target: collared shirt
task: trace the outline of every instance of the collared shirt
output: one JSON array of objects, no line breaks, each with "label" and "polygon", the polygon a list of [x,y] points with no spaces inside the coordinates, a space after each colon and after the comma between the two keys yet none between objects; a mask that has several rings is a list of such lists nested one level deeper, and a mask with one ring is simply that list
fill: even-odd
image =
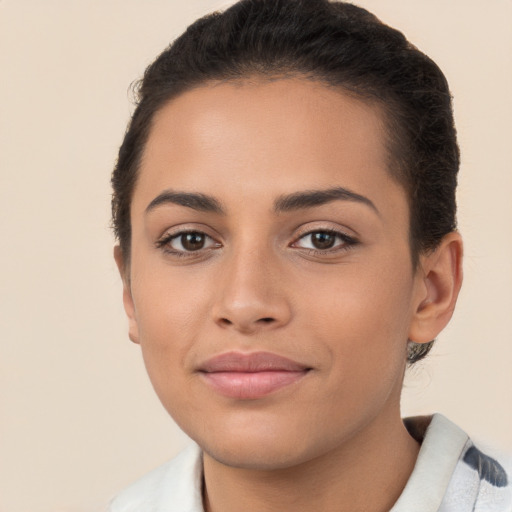
[{"label": "collared shirt", "polygon": [[[465,432],[439,413],[429,417],[408,418],[404,422],[411,435],[421,443],[420,451],[413,471],[401,495],[389,512],[512,512],[512,482],[501,464],[478,449]],[[197,445],[192,445],[170,461],[143,477],[118,495],[111,503],[109,512],[204,512],[202,504],[202,453]]]}]

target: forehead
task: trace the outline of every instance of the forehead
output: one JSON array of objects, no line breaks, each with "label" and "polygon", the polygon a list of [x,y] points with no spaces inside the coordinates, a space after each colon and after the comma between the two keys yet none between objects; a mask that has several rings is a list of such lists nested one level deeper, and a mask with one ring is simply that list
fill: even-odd
[{"label": "forehead", "polygon": [[[304,79],[292,78],[276,80],[252,80],[209,84],[186,92],[166,104],[155,116],[141,164],[134,202],[142,195],[146,203],[164,189],[176,188],[225,195],[238,183],[243,183],[244,196],[253,194],[260,201],[299,190],[341,186],[377,196],[386,187],[396,186],[388,172],[388,156],[383,116],[378,107],[350,96],[339,89]],[[241,191],[232,190],[235,195]]]}]

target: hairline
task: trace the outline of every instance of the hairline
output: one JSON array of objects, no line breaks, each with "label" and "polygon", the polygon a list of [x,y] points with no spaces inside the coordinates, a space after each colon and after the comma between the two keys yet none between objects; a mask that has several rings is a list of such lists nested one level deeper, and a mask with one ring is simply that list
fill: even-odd
[{"label": "hairline", "polygon": [[[225,84],[238,84],[242,86],[246,84],[261,84],[270,83],[282,80],[296,79],[314,82],[348,96],[376,110],[384,138],[384,144],[387,154],[386,166],[388,174],[404,191],[408,207],[409,219],[409,243],[413,273],[417,268],[419,261],[419,256],[426,251],[421,249],[414,237],[412,199],[412,191],[399,156],[400,151],[398,141],[402,127],[393,116],[393,107],[398,107],[399,103],[390,97],[382,98],[368,92],[359,90],[356,86],[346,83],[336,83],[319,73],[305,72],[295,68],[283,66],[284,67],[266,71],[247,68],[247,73],[208,79],[189,84],[167,94],[152,111],[151,116],[143,137],[140,142],[140,149],[134,164],[134,180],[128,203],[129,207],[128,215],[129,223],[128,237],[124,248],[119,236],[121,248],[128,265],[130,260],[132,236],[131,213],[131,205],[138,181],[138,177],[143,165],[147,144],[152,133],[157,117],[165,107],[183,94],[204,88],[213,87]],[[399,135],[391,135],[395,130]]]}]

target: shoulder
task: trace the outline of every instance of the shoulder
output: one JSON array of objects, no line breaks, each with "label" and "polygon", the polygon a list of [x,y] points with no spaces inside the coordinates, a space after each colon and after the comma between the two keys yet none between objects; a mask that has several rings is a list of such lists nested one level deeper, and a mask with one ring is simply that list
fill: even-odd
[{"label": "shoulder", "polygon": [[512,512],[511,457],[475,443],[465,432],[442,415],[435,414],[432,418],[428,417],[407,419],[405,423],[409,431],[422,445],[415,468],[401,498],[397,503],[396,511],[409,510],[413,502],[418,512],[435,510],[441,512]]},{"label": "shoulder", "polygon": [[461,456],[454,472],[450,486],[447,493],[446,502],[450,497],[450,492],[454,495],[462,489],[466,495],[474,496],[474,512],[512,512],[512,458],[507,454],[469,440]]},{"label": "shoulder", "polygon": [[202,459],[199,447],[193,445],[179,453],[176,457],[147,474],[125,489],[114,498],[110,505],[109,512],[202,512],[201,484],[202,480]]}]

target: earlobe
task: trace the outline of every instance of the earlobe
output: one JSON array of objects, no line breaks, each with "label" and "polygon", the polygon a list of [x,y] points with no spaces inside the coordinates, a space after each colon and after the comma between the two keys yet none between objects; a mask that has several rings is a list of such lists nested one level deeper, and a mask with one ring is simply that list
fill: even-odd
[{"label": "earlobe", "polygon": [[410,329],[409,339],[417,343],[426,343],[435,339],[451,319],[462,283],[462,259],[463,249],[462,238],[458,232],[451,232],[444,237],[438,247],[433,251],[420,257],[420,261],[417,278],[418,282],[413,314],[413,318]]},{"label": "earlobe", "polygon": [[128,318],[129,326],[129,337],[131,341],[138,344],[139,342],[139,334],[135,308],[131,291],[129,276],[129,270],[127,266],[126,260],[119,245],[114,246],[114,256],[123,284],[123,303],[126,314]]}]

